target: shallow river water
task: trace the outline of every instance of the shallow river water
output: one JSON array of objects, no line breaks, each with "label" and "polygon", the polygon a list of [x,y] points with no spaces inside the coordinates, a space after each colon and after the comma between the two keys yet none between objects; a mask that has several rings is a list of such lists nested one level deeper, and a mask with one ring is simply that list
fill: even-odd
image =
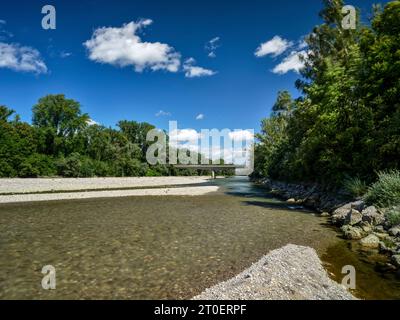
[{"label": "shallow river water", "polygon": [[[354,265],[357,273],[357,290],[353,292],[357,297],[370,299],[376,298],[400,299],[400,278],[398,274],[383,269],[384,262],[379,255],[361,250],[352,243],[341,239],[337,230],[329,226],[328,221],[307,210],[290,208],[287,204],[268,195],[266,190],[249,182],[247,178],[236,177],[212,182],[221,186],[221,191],[203,196],[136,197],[78,200],[11,204],[0,205],[0,298],[5,299],[177,299],[190,298],[205,289],[242,271],[270,251],[290,243],[310,246],[315,248],[333,278],[340,282],[342,277],[341,268],[345,265]],[[56,270],[56,290],[44,290],[41,285],[42,275],[41,270],[44,265],[53,265]]]}]

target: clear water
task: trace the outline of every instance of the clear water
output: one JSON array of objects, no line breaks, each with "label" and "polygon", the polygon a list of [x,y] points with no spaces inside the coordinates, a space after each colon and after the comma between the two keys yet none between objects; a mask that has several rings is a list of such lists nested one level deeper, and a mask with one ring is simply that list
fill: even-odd
[{"label": "clear water", "polygon": [[[284,203],[270,196],[264,189],[249,182],[247,178],[233,178],[210,182],[222,186],[221,192],[195,197],[136,197],[44,202],[0,205],[0,299],[176,299],[190,298],[208,287],[239,273],[269,251],[291,243],[311,246],[315,248],[334,279],[340,280],[342,276],[340,272],[343,265],[353,264],[357,271],[357,289],[354,294],[362,298],[400,298],[400,280],[395,272],[382,272],[382,258],[370,252],[362,252],[349,242],[342,240],[335,229],[331,228],[325,219],[305,210],[292,210]],[[41,268],[49,264],[56,268],[56,290],[43,290],[41,286]]]}]

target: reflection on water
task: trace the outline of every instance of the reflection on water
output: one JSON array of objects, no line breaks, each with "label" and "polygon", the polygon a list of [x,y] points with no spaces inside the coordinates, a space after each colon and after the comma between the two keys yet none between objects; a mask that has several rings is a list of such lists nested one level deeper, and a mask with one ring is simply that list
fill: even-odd
[{"label": "reflection on water", "polygon": [[[358,271],[358,285],[363,289],[356,293],[366,298],[379,297],[400,298],[398,283],[392,273],[386,278],[374,270],[373,265],[363,262],[363,257],[347,247],[348,242],[341,240],[334,229],[327,226],[325,218],[316,217],[313,213],[288,209],[286,204],[267,195],[266,190],[252,184],[245,178],[233,178],[212,182],[222,186],[224,191],[200,197],[138,197],[79,200],[0,205],[0,298],[43,298],[62,299],[69,298],[176,299],[189,298],[207,288],[240,272],[269,251],[289,243],[312,246],[316,249],[334,275],[339,281],[341,266],[352,263]],[[42,266],[52,264],[56,268],[57,290],[47,291],[41,288]],[[379,287],[384,294],[378,295],[375,289]]]}]

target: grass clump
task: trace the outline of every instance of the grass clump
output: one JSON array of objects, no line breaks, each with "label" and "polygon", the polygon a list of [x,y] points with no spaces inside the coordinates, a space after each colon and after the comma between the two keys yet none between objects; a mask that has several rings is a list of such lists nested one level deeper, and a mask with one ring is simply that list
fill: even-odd
[{"label": "grass clump", "polygon": [[379,172],[378,175],[378,181],[377,181],[369,187],[365,197],[366,202],[374,205],[381,208],[385,208],[400,205],[400,171],[396,170],[385,172]]},{"label": "grass clump", "polygon": [[368,188],[365,182],[360,179],[361,178],[356,177],[352,178],[353,177],[350,177],[346,178],[343,184],[344,189],[347,193],[353,197],[360,197],[364,195],[367,192]]},{"label": "grass clump", "polygon": [[393,207],[389,209],[385,212],[385,216],[386,220],[391,227],[393,226],[400,225],[400,206],[396,206],[398,207]]}]

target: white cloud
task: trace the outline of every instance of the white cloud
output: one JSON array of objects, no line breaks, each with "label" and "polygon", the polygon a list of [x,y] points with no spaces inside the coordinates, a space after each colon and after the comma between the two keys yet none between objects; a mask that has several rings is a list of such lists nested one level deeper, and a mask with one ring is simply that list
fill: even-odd
[{"label": "white cloud", "polygon": [[235,141],[241,140],[244,141],[250,141],[254,139],[254,133],[253,133],[248,130],[237,130],[229,132],[229,138]]},{"label": "white cloud", "polygon": [[86,123],[90,126],[94,125],[98,125],[100,124],[92,119],[88,119]]},{"label": "white cloud", "polygon": [[307,42],[303,39],[299,41],[297,48],[300,50],[307,48],[308,46]]},{"label": "white cloud", "polygon": [[120,67],[133,66],[136,72],[141,72],[148,68],[154,71],[159,70],[165,70],[171,72],[178,72],[180,65],[180,54],[174,50],[175,49],[167,44],[156,42],[143,42],[138,33],[141,29],[151,24],[153,20],[148,19],[135,22],[131,22],[120,27],[102,27],[95,30],[90,40],[84,42],[84,46],[89,50],[89,59],[101,63],[105,63]]},{"label": "white cloud", "polygon": [[174,130],[170,132],[170,138],[174,140],[181,141],[193,141],[198,140],[201,136],[202,135],[195,130],[193,129],[182,129],[180,130]]},{"label": "white cloud", "polygon": [[159,110],[155,115],[157,116],[155,117],[166,116],[171,116],[171,114],[172,113],[161,110]]},{"label": "white cloud", "polygon": [[208,57],[213,58],[217,57],[215,52],[218,47],[220,47],[219,40],[220,42],[220,37],[216,37],[210,40],[206,43],[205,48],[208,52]]},{"label": "white cloud", "polygon": [[40,53],[35,49],[30,47],[24,46],[17,44],[9,44],[0,42],[0,68],[7,68],[15,71],[24,72],[32,72],[38,74],[43,73],[47,73],[48,70],[46,65],[42,59]]},{"label": "white cloud", "polygon": [[301,60],[301,57],[307,58],[307,51],[302,50],[304,51],[295,51],[291,52],[289,56],[288,56],[272,70],[273,73],[280,74],[285,74],[290,71],[293,71],[297,73],[304,67],[304,61]]},{"label": "white cloud", "polygon": [[272,39],[264,43],[260,44],[255,53],[256,57],[263,57],[267,55],[271,55],[275,57],[278,56],[283,53],[294,44],[292,42],[282,38],[279,36],[274,36]]},{"label": "white cloud", "polygon": [[185,77],[190,78],[198,77],[211,76],[215,75],[216,73],[215,71],[194,65],[196,63],[195,59],[191,58],[190,58],[185,61],[185,62],[183,66],[183,70],[185,71]]},{"label": "white cloud", "polygon": [[200,114],[202,113],[198,114],[196,117],[196,120],[203,120],[204,118],[204,114]]},{"label": "white cloud", "polygon": [[61,59],[62,58],[66,58],[71,56],[73,54],[69,52],[62,51],[60,54]]},{"label": "white cloud", "polygon": [[6,40],[13,37],[13,34],[10,32],[4,29],[4,25],[6,25],[6,21],[4,20],[0,20],[0,41],[8,41]]}]

